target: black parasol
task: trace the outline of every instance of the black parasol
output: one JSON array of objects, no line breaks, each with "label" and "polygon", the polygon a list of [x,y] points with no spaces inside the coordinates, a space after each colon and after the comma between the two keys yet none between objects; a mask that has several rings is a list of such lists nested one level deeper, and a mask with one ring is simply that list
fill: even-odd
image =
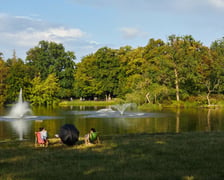
[{"label": "black parasol", "polygon": [[79,136],[79,132],[77,128],[72,124],[67,124],[63,125],[60,129],[60,131],[59,136],[63,143],[69,146],[75,145],[75,144],[78,140]]}]

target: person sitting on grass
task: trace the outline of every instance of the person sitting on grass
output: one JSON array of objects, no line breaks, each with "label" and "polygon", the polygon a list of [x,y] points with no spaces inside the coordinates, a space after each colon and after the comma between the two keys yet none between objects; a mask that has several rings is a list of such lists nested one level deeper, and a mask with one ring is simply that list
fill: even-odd
[{"label": "person sitting on grass", "polygon": [[85,144],[90,144],[91,143],[96,144],[100,143],[99,137],[97,132],[96,132],[95,128],[91,128],[89,133],[85,135],[84,140],[85,138]]},{"label": "person sitting on grass", "polygon": [[43,127],[41,128],[40,129],[41,139],[45,142],[45,146],[48,146],[49,143],[48,136],[46,129]]}]

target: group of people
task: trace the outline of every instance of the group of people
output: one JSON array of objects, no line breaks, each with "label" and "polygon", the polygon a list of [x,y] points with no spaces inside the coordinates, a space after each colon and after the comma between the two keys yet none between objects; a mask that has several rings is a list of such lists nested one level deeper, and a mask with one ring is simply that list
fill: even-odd
[{"label": "group of people", "polygon": [[[99,137],[98,133],[95,128],[91,128],[89,132],[90,133],[88,133],[84,136],[84,140],[86,145],[91,144],[96,144],[100,143]],[[41,127],[40,129],[39,127],[39,132],[38,132],[40,135],[41,140],[45,146],[48,146],[49,143],[47,130],[43,127]]]}]

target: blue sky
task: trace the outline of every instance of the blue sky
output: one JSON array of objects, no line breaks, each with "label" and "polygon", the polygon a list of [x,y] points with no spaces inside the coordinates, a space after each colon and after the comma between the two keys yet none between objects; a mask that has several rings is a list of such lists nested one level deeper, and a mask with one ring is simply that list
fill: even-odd
[{"label": "blue sky", "polygon": [[197,41],[201,41],[204,45],[209,46],[214,41],[224,37],[224,0],[110,0],[17,0],[8,0],[6,1],[0,0],[1,4],[0,9],[0,52],[4,53],[3,59],[11,58],[14,50],[19,58],[25,59],[27,51],[31,48],[37,46],[39,41],[44,40],[63,44],[66,51],[74,51],[78,61],[84,56],[94,52],[100,48],[106,46],[112,48],[119,48],[123,46],[129,45],[135,48],[139,46],[145,46],[150,38],[161,39],[167,42],[168,36],[174,34],[178,36],[187,35],[192,35]]}]

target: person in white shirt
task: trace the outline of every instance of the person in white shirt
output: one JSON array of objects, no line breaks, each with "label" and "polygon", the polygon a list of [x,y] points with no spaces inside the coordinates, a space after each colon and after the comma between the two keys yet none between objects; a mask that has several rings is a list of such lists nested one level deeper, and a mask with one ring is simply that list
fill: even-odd
[{"label": "person in white shirt", "polygon": [[49,142],[48,139],[48,135],[46,130],[43,126],[41,129],[40,127],[41,140],[42,138],[47,146]]}]

